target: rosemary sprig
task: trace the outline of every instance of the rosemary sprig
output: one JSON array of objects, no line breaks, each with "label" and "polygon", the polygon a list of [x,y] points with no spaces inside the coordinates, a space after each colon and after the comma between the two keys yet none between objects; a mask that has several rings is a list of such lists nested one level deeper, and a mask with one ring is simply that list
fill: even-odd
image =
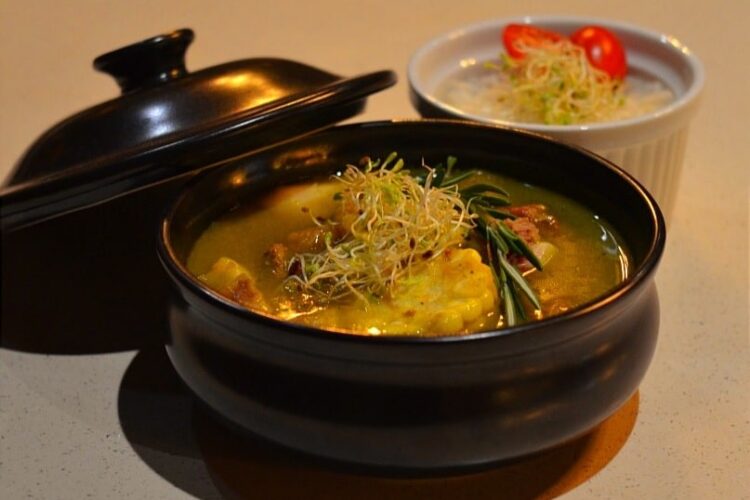
[{"label": "rosemary sprig", "polygon": [[[535,309],[542,309],[538,297],[520,272],[507,259],[508,253],[515,253],[526,257],[535,268],[541,271],[542,265],[537,257],[520,236],[508,227],[502,220],[516,218],[511,214],[500,209],[511,204],[510,195],[500,187],[488,184],[477,183],[457,191],[466,204],[470,213],[475,216],[477,227],[485,237],[487,244],[487,256],[501,298],[503,313],[507,326],[513,326],[526,320],[526,310],[522,301],[523,295]],[[456,162],[456,157],[448,157],[445,167],[439,165],[433,169],[432,185],[436,187],[453,186],[478,174],[475,169],[452,176],[452,169]]]}]

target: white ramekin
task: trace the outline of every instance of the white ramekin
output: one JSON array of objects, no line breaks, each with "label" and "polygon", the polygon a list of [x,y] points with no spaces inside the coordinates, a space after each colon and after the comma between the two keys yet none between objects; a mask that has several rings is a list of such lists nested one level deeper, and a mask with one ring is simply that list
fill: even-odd
[{"label": "white ramekin", "polygon": [[[411,101],[423,116],[459,118],[514,127],[543,134],[558,140],[579,145],[605,157],[635,177],[654,195],[667,220],[673,208],[681,173],[690,121],[697,110],[704,81],[704,73],[701,63],[684,44],[672,36],[609,20],[561,16],[533,16],[486,21],[457,29],[433,39],[414,53],[407,67]],[[651,113],[629,119],[585,125],[549,125],[503,121],[464,112],[443,102],[436,97],[435,90],[444,79],[464,65],[497,58],[502,51],[501,32],[508,23],[527,23],[568,34],[585,25],[600,25],[612,31],[621,39],[626,49],[629,67],[659,79],[673,91],[675,98],[670,104]]]}]

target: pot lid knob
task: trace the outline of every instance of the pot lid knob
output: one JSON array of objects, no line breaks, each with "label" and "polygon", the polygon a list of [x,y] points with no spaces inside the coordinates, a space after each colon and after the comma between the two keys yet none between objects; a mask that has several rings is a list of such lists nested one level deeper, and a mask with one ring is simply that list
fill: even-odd
[{"label": "pot lid knob", "polygon": [[181,29],[170,33],[157,36],[101,55],[95,59],[93,64],[95,69],[111,75],[117,82],[124,94],[177,79],[187,75],[187,70],[185,66],[185,55],[187,48],[194,39],[194,32],[190,29]]}]

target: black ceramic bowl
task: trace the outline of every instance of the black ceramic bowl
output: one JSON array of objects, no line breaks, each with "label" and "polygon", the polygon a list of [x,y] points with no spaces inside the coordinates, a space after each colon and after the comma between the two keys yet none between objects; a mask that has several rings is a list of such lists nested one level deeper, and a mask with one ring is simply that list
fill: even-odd
[{"label": "black ceramic bowl", "polygon": [[[666,240],[663,218],[652,198],[636,181],[606,161],[583,150],[519,131],[475,124],[441,121],[366,123],[335,128],[249,156],[193,181],[175,202],[162,224],[158,251],[163,264],[175,286],[169,317],[171,334],[167,350],[178,373],[199,398],[236,425],[285,446],[338,461],[395,469],[438,470],[485,465],[534,453],[579,437],[609,416],[635,392],[651,360],[657,338],[659,311],[654,276]],[[364,156],[384,157],[393,150],[417,163],[422,157],[434,164],[451,153],[464,164],[494,170],[552,189],[584,203],[617,229],[631,253],[635,270],[626,281],[605,296],[559,316],[513,328],[454,337],[422,338],[367,337],[321,331],[254,314],[207,289],[186,270],[185,261],[196,238],[217,216],[279,184],[329,173]]]}]

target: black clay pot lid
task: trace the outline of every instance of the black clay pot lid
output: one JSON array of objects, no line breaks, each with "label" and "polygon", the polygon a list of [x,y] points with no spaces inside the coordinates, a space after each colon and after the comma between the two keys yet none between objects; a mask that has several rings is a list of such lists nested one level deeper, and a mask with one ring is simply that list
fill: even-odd
[{"label": "black clay pot lid", "polygon": [[259,58],[230,62],[191,73],[185,69],[184,54],[195,36],[190,29],[182,29],[110,52],[94,59],[94,68],[114,76],[122,91],[121,96],[83,111],[59,123],[46,132],[28,149],[11,174],[9,184],[0,190],[0,212],[3,230],[17,228],[96,204],[189,172],[329,126],[361,112],[368,95],[393,85],[397,79],[392,71],[379,71],[347,79],[292,60]]}]

